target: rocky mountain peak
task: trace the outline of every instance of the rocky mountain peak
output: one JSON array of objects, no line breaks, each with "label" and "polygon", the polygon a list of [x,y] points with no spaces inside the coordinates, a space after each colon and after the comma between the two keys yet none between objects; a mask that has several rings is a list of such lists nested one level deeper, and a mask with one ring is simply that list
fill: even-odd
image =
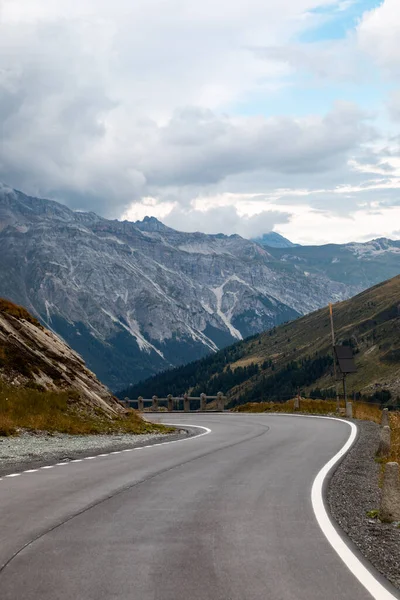
[{"label": "rocky mountain peak", "polygon": [[253,241],[263,246],[275,248],[286,248],[295,247],[299,244],[294,244],[289,240],[278,233],[271,231],[259,237],[253,238]]},{"label": "rocky mountain peak", "polygon": [[114,391],[157,372],[198,358],[234,342],[316,309],[330,302],[344,299],[400,272],[400,256],[397,247],[377,250],[374,245],[275,248],[263,246],[238,236],[212,235],[174,231],[152,216],[137,222],[109,220],[92,213],[75,212],[56,202],[33,198],[9,189],[0,188],[0,294],[25,307],[46,326],[63,337],[69,345],[82,355],[89,367]]},{"label": "rocky mountain peak", "polygon": [[160,221],[156,218],[152,216],[145,216],[143,220],[139,220],[134,223],[136,227],[142,231],[149,232],[162,232],[175,231],[165,225]]}]

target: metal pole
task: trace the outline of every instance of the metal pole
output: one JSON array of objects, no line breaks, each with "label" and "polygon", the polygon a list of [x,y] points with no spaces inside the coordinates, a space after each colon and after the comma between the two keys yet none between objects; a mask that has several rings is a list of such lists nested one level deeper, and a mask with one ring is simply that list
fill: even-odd
[{"label": "metal pole", "polygon": [[332,303],[329,304],[330,316],[331,326],[332,344],[334,371],[335,386],[336,394],[336,412],[340,414],[340,401],[338,387],[337,374],[336,365],[335,342],[334,324],[333,319],[333,308]]}]

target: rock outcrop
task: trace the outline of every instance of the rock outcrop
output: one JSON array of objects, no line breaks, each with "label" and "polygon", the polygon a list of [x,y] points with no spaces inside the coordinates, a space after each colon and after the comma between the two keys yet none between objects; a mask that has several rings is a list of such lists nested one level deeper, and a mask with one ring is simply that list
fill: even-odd
[{"label": "rock outcrop", "polygon": [[99,410],[104,414],[111,416],[116,416],[125,410],[104,385],[99,382],[94,374],[88,370],[82,358],[53,333],[45,328],[22,308],[0,299],[0,380],[10,385],[46,390],[69,391],[72,397],[86,409]]}]

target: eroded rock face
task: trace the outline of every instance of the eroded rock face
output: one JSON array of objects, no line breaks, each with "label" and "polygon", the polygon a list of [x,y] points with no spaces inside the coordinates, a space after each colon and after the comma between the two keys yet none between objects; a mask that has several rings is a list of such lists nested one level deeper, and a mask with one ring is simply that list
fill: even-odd
[{"label": "eroded rock face", "polygon": [[26,307],[46,325],[60,335],[83,356],[89,367],[112,389],[117,390],[164,369],[191,361],[219,348],[325,305],[330,301],[341,300],[367,287],[370,283],[352,285],[327,277],[322,269],[312,273],[302,259],[271,254],[269,250],[236,235],[229,236],[176,232],[151,217],[137,223],[110,221],[91,213],[74,212],[55,202],[32,198],[0,185],[0,294]]},{"label": "eroded rock face", "polygon": [[47,390],[74,391],[78,402],[92,409],[98,408],[110,416],[114,416],[123,412],[123,408],[113,397],[107,388],[99,382],[94,374],[87,369],[82,358],[53,333],[47,330],[40,325],[22,318],[18,318],[2,309],[0,304],[0,379],[17,386],[25,386],[33,383]]}]

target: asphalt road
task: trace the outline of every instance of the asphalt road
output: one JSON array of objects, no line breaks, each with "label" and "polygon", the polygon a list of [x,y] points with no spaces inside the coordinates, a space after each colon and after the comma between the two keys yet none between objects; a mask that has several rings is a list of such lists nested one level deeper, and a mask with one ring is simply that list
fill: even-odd
[{"label": "asphalt road", "polygon": [[201,437],[121,453],[5,478],[0,481],[0,596],[2,600],[340,600],[369,600],[371,596],[342,561],[326,539],[316,520],[310,498],[313,482],[318,472],[344,445],[350,434],[348,425],[331,420],[261,415],[156,415],[159,420],[208,426],[213,432]]}]

